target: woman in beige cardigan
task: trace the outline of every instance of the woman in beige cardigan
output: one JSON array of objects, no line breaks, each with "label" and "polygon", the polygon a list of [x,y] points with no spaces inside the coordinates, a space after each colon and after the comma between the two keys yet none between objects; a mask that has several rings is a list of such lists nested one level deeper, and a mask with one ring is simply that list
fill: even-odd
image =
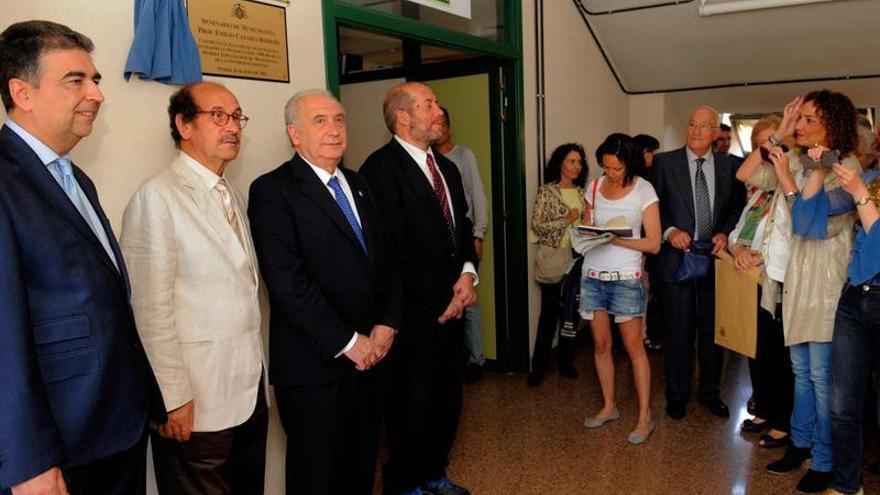
[{"label": "woman in beige cardigan", "polygon": [[[536,257],[536,273],[542,274],[538,281],[541,287],[541,307],[531,369],[528,378],[528,385],[533,387],[540,384],[549,361],[553,337],[556,333],[560,318],[560,281],[563,274],[558,262],[549,267],[550,260],[539,254],[550,248],[560,250],[571,249],[571,242],[568,232],[569,227],[577,224],[584,209],[583,188],[586,180],[587,168],[584,146],[576,143],[567,143],[555,148],[544,170],[544,185],[539,188],[532,216],[532,228],[537,237],[537,243],[545,248],[539,247],[539,253]],[[573,366],[574,338],[560,338],[557,350],[557,362],[560,374],[569,378],[575,378],[577,374]]]},{"label": "woman in beige cardigan", "polygon": [[[847,213],[828,218],[827,238],[821,240],[809,239],[796,235],[791,238],[783,285],[764,284],[762,295],[767,301],[775,301],[781,293],[785,345],[789,347],[794,378],[793,407],[790,428],[791,443],[783,457],[767,466],[768,471],[775,474],[785,474],[797,471],[806,459],[812,458],[810,467],[798,483],[797,490],[807,493],[823,492],[831,482],[834,459],[831,446],[830,391],[830,354],[836,306],[846,277],[854,235],[853,230],[854,214]],[[858,172],[861,168],[855,154],[858,139],[856,127],[856,110],[849,98],[840,93],[822,90],[796,98],[785,107],[782,122],[770,139],[769,159],[774,164],[773,171],[745,161],[737,173],[737,177],[765,190],[775,188],[786,206],[774,225],[791,231],[790,205],[803,188],[809,173],[806,169],[807,155],[819,155],[822,150],[836,150],[843,166]],[[824,189],[831,190],[840,187],[838,176],[832,172],[824,177]],[[793,134],[797,147],[786,154],[779,143]]]}]

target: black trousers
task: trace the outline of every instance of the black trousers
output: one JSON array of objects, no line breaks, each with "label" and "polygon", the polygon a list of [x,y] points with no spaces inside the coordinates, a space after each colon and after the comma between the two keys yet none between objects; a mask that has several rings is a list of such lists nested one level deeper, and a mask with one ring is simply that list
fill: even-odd
[{"label": "black trousers", "polygon": [[161,495],[215,494],[220,495],[259,495],[264,493],[266,442],[268,423],[268,411],[261,382],[254,411],[243,424],[217,432],[193,432],[188,443],[162,437],[155,431],[150,431],[154,465],[158,490]]},{"label": "black trousers", "polygon": [[714,276],[708,282],[699,284],[691,283],[684,284],[668,283],[661,287],[661,297],[663,302],[664,350],[664,363],[667,383],[666,392],[667,403],[685,404],[690,398],[694,348],[696,343],[698,366],[698,398],[704,401],[719,398],[719,385],[723,360],[723,349],[714,343],[714,313],[715,303]]},{"label": "black trousers", "polygon": [[[532,372],[543,375],[549,364],[553,338],[558,331],[561,313],[560,300],[561,283],[551,284],[541,284],[541,306],[532,361]],[[559,338],[556,357],[559,368],[571,367],[573,362],[575,342],[575,338]]]},{"label": "black trousers", "polygon": [[462,409],[462,381],[463,320],[454,320],[442,325],[425,328],[409,328],[399,335],[391,354],[386,423],[390,461],[384,468],[383,485],[386,493],[398,494],[444,476]]},{"label": "black trousers", "polygon": [[[287,434],[286,473],[286,493],[298,495],[368,495],[372,494],[378,445],[378,434],[386,363],[381,363],[370,370],[351,374],[339,383],[304,386],[275,386],[275,395],[281,421]],[[342,356],[337,359],[348,359]]]},{"label": "black trousers", "polygon": [[146,460],[147,432],[145,431],[140,440],[132,447],[124,451],[79,467],[62,470],[68,490],[71,495],[144,495],[146,491]]},{"label": "black trousers", "polygon": [[750,373],[752,378],[756,415],[767,420],[770,427],[783,432],[789,432],[793,400],[794,386],[789,349],[785,347],[781,309],[781,304],[776,305],[776,318],[764,309],[759,307],[758,315],[756,357],[749,360]]}]

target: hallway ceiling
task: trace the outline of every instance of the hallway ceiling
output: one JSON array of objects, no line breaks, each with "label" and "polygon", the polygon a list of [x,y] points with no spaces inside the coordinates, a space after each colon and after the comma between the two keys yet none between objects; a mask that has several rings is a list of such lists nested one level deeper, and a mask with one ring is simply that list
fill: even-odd
[{"label": "hallway ceiling", "polygon": [[843,0],[708,16],[700,16],[701,3],[709,7],[763,3],[767,0],[572,0],[580,10],[625,91],[632,93],[666,92],[733,85],[740,86],[777,82],[855,78],[880,75],[880,0]]}]

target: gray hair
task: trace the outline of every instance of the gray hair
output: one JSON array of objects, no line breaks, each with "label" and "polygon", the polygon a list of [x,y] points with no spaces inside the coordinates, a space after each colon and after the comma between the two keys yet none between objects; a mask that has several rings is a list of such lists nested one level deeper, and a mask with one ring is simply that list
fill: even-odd
[{"label": "gray hair", "polygon": [[387,129],[393,134],[396,134],[397,112],[401,110],[408,112],[415,106],[415,99],[407,92],[406,87],[413,84],[412,82],[405,82],[395,86],[387,93],[383,102],[383,115]]},{"label": "gray hair", "polygon": [[300,102],[307,98],[315,96],[325,96],[331,98],[341,105],[341,104],[335,96],[329,92],[323,89],[306,89],[296,93],[290,98],[285,106],[285,121],[287,125],[291,125],[298,126],[302,124],[299,119]]}]

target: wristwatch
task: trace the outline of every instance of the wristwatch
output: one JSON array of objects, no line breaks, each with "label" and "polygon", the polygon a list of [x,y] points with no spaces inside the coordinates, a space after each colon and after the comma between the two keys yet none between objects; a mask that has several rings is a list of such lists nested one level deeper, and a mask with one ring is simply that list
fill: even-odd
[{"label": "wristwatch", "polygon": [[768,141],[774,146],[779,147],[783,144],[782,141],[777,138],[776,138],[775,134],[771,134],[768,138]]},{"label": "wristwatch", "polygon": [[785,199],[789,201],[793,201],[798,195],[799,193],[796,191],[792,191],[790,192],[785,192],[783,195]]},{"label": "wristwatch", "polygon": [[858,206],[863,206],[867,204],[871,199],[870,195],[862,197],[856,200],[855,201],[855,205]]}]

